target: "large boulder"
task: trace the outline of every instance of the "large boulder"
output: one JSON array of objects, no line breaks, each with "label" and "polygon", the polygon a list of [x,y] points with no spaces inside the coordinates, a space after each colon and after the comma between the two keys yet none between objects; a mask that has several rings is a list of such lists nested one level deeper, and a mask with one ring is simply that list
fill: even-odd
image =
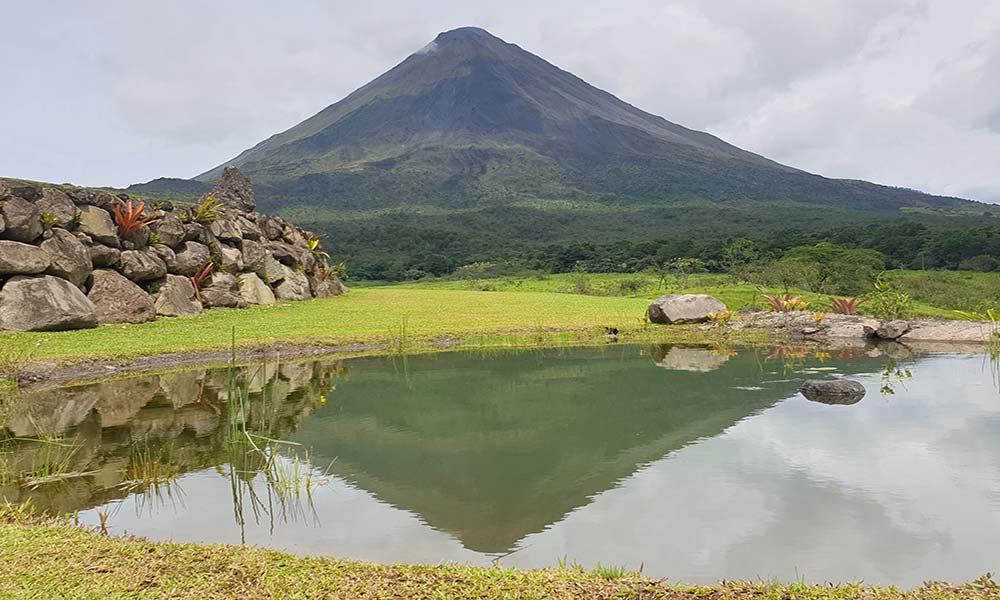
[{"label": "large boulder", "polygon": [[222,176],[210,192],[205,196],[211,196],[225,207],[234,209],[244,212],[252,212],[256,210],[256,204],[250,181],[237,167],[230,165],[225,168]]},{"label": "large boulder", "polygon": [[42,193],[42,188],[38,184],[28,181],[9,179],[4,179],[0,185],[0,201],[11,196],[18,197],[26,200],[33,201],[41,197]]},{"label": "large boulder", "polygon": [[237,221],[234,219],[221,218],[214,221],[209,224],[209,231],[218,239],[224,242],[228,242],[238,244],[243,240],[243,234],[241,228]]},{"label": "large boulder", "polygon": [[154,305],[157,315],[170,317],[199,315],[203,312],[203,305],[195,299],[195,291],[191,280],[187,277],[172,275],[167,275],[164,282],[160,287],[154,301]]},{"label": "large boulder", "polygon": [[117,272],[110,270],[94,270],[93,281],[88,297],[95,305],[97,319],[99,323],[141,323],[155,320],[156,310],[152,298],[137,285]]},{"label": "large boulder", "polygon": [[237,215],[236,220],[241,230],[243,239],[258,241],[262,238],[262,233],[258,226],[243,215]]},{"label": "large boulder", "polygon": [[312,296],[318,298],[323,298],[339,296],[346,292],[347,288],[338,277],[331,275],[325,276],[312,276],[308,277]]},{"label": "large boulder", "polygon": [[218,245],[218,252],[222,269],[231,272],[239,272],[244,269],[244,265],[242,256],[242,252],[238,249],[225,245]]},{"label": "large boulder", "polygon": [[51,236],[40,244],[40,248],[50,256],[51,263],[46,272],[69,281],[78,287],[83,287],[93,269],[93,265],[89,250],[84,245],[75,235],[62,228],[52,228]]},{"label": "large boulder", "polygon": [[826,404],[845,405],[855,404],[863,398],[866,391],[863,385],[856,381],[844,379],[834,380],[806,380],[799,390],[802,395],[810,400]]},{"label": "large boulder", "polygon": [[242,273],[238,277],[240,295],[247,305],[270,305],[276,303],[276,298],[271,288],[265,283],[254,273]]},{"label": "large boulder", "polygon": [[40,248],[32,245],[14,241],[0,240],[0,275],[37,274],[45,271],[51,263],[50,255]]},{"label": "large boulder", "polygon": [[91,328],[97,325],[96,310],[94,304],[76,287],[66,280],[54,276],[45,275],[38,277],[16,276],[10,279],[0,290],[0,329],[18,331],[52,331]]},{"label": "large boulder", "polygon": [[283,281],[285,277],[286,267],[277,261],[270,253],[266,253],[262,267],[254,271],[268,284],[274,286]]},{"label": "large boulder", "polygon": [[211,260],[211,254],[208,247],[200,243],[192,241],[185,241],[175,250],[175,257],[172,263],[168,263],[168,269],[171,274],[182,275],[190,277],[198,274]]},{"label": "large boulder", "polygon": [[257,222],[262,234],[262,237],[268,240],[282,240],[284,228],[281,220],[277,217],[261,215]]},{"label": "large boulder", "polygon": [[150,250],[126,250],[121,253],[120,264],[122,274],[130,280],[138,282],[155,280],[164,277],[167,273],[167,266],[157,254]]},{"label": "large boulder", "polygon": [[260,273],[264,269],[267,252],[263,244],[253,240],[245,239],[241,245],[242,260],[245,270]]},{"label": "large boulder", "polygon": [[650,322],[662,324],[683,324],[704,322],[708,320],[710,314],[726,311],[726,305],[712,296],[701,294],[686,294],[682,295],[665,295],[652,302],[647,309]]},{"label": "large boulder", "polygon": [[899,319],[881,322],[878,327],[873,329],[869,327],[865,328],[866,337],[875,338],[886,340],[895,340],[903,336],[910,330],[911,326],[910,322],[905,320]]},{"label": "large boulder", "polygon": [[205,308],[238,308],[245,307],[246,303],[242,297],[240,287],[236,278],[231,274],[224,272],[214,272],[207,283],[201,287],[200,292],[201,300]]},{"label": "large boulder", "polygon": [[117,228],[110,214],[104,209],[93,206],[85,205],[79,207],[80,216],[78,229],[89,236],[94,240],[103,244],[116,248],[120,247]]},{"label": "large boulder", "polygon": [[169,212],[148,226],[152,234],[159,238],[159,242],[173,249],[177,247],[185,238],[185,229],[184,225],[179,218]]},{"label": "large boulder", "polygon": [[12,197],[0,202],[0,210],[5,222],[4,236],[8,239],[25,243],[32,243],[44,232],[39,211],[33,203],[17,197]]},{"label": "large boulder", "polygon": [[70,223],[74,218],[77,210],[71,199],[61,189],[52,187],[47,187],[42,190],[41,197],[34,203],[41,214],[48,214],[55,218],[58,223],[64,226]]},{"label": "large boulder", "polygon": [[305,300],[311,297],[309,282],[305,274],[297,270],[281,265],[283,272],[282,280],[274,289],[276,298],[280,300]]}]

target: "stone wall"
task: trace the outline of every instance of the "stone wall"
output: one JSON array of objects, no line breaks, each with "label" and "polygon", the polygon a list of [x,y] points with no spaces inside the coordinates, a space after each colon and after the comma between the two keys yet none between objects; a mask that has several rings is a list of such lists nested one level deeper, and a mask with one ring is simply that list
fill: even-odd
[{"label": "stone wall", "polygon": [[86,188],[42,185],[0,178],[0,330],[45,331],[87,328],[106,323],[140,323],[164,317],[196,315],[212,307],[234,308],[337,295],[347,291],[310,234],[279,217],[258,213],[249,180],[234,167],[229,167],[209,196],[221,206],[214,217],[196,214],[192,206],[175,206],[169,202],[146,204],[142,215],[151,222],[125,236],[116,221],[115,210],[125,211],[130,197]]}]

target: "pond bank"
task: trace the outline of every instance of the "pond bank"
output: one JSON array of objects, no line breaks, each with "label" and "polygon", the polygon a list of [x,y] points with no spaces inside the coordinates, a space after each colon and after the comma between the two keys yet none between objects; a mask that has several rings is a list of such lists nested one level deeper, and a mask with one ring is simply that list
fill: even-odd
[{"label": "pond bank", "polygon": [[152,542],[140,538],[107,536],[56,520],[38,521],[13,509],[0,507],[0,596],[7,598],[148,599],[165,598],[205,600],[283,598],[421,598],[481,599],[504,598],[671,599],[812,598],[953,599],[1000,598],[1000,588],[988,577],[961,586],[932,582],[908,593],[892,587],[879,588],[860,584],[812,585],[802,583],[728,582],[715,586],[688,586],[652,579],[626,569],[606,567],[588,571],[571,567],[540,570],[521,570],[502,567],[483,568],[452,565],[424,566],[384,565],[314,557],[300,557],[261,548]]}]

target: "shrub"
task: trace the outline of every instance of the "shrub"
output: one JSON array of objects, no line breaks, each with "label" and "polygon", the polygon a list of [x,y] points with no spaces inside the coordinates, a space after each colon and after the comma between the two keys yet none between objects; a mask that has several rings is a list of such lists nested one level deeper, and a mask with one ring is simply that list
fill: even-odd
[{"label": "shrub", "polygon": [[[780,283],[788,286],[801,287],[817,293],[858,294],[870,288],[885,267],[885,256],[878,251],[851,249],[827,243],[821,243],[813,246],[800,246],[791,249],[771,267],[787,271],[793,275]],[[794,273],[797,268],[799,272],[797,281]]]},{"label": "shrub", "polygon": [[983,254],[972,257],[961,261],[958,266],[960,270],[984,272],[992,272],[997,270],[1000,266],[1000,262],[992,256]]},{"label": "shrub", "polygon": [[866,296],[865,300],[869,307],[868,311],[871,315],[881,319],[899,319],[908,316],[912,309],[912,300],[910,295],[898,289],[890,282],[879,276],[875,283],[874,289]]}]

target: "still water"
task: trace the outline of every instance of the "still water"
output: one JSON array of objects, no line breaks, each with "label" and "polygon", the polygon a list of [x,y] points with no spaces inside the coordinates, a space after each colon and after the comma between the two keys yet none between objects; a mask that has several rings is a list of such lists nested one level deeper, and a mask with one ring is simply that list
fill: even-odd
[{"label": "still water", "polygon": [[[0,485],[0,496],[63,513],[79,512],[82,522],[96,525],[104,512],[111,532],[182,541],[257,544],[296,552],[382,562],[490,564],[537,568],[568,562],[640,567],[649,575],[690,582],[745,578],[917,585],[928,579],[967,580],[1000,568],[1000,399],[990,361],[977,354],[886,355],[872,349],[831,353],[767,348],[726,351],[678,347],[609,346],[500,353],[460,353],[270,365],[248,369],[240,376],[249,394],[230,403],[227,371],[190,371],[42,392],[21,399],[6,424],[9,437],[58,436],[76,448],[63,469],[76,475],[37,485]],[[264,423],[278,462],[301,483],[284,488],[232,444],[233,422]],[[803,379],[843,376],[864,382],[868,395],[853,406],[808,401],[796,392]],[[50,460],[51,444],[7,440],[8,454],[23,465]],[[135,474],[143,465],[161,475],[145,483]]]}]

